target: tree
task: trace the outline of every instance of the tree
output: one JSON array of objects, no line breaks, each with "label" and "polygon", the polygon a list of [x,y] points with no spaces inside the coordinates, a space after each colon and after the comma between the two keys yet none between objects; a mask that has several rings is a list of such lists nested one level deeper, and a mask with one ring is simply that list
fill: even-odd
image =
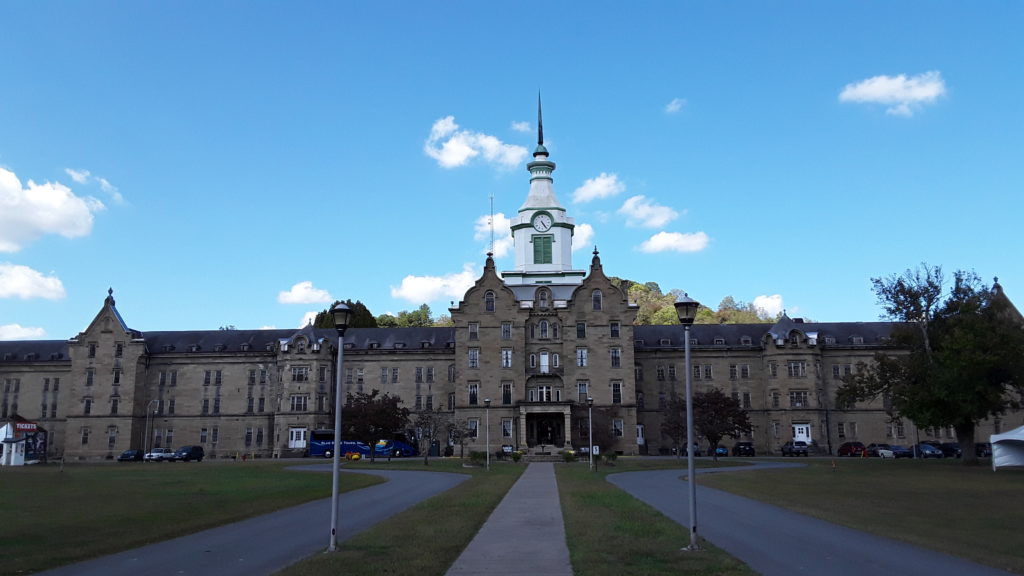
[{"label": "tree", "polygon": [[439,440],[447,435],[451,421],[451,414],[437,409],[435,410],[425,410],[417,413],[413,423],[415,429],[420,451],[424,459],[424,465],[429,465],[428,457],[430,449],[434,442]]},{"label": "tree", "polygon": [[[350,308],[351,314],[349,322],[349,328],[368,328],[377,327],[377,321],[365,305],[360,301],[356,301],[346,300],[344,303]],[[332,306],[318,313],[314,320],[313,324],[314,328],[335,328],[334,320],[331,311],[334,306],[342,302],[336,300]]]},{"label": "tree", "polygon": [[375,389],[370,393],[359,392],[349,396],[342,412],[343,420],[343,432],[345,436],[364,442],[371,447],[371,462],[374,458],[376,442],[381,439],[393,438],[396,432],[403,431],[409,420],[409,409],[398,406],[403,402],[398,396],[392,396],[388,393],[381,394]]},{"label": "tree", "polygon": [[465,459],[465,443],[468,438],[475,437],[476,429],[470,428],[467,420],[463,419],[459,419],[450,421],[447,428],[448,436],[451,442],[459,444],[460,450],[460,458]]},{"label": "tree", "polygon": [[974,429],[981,420],[1020,407],[1019,395],[1024,389],[1024,328],[1019,314],[997,284],[990,290],[973,272],[955,271],[952,286],[947,294],[941,267],[923,264],[916,270],[907,270],[901,275],[872,279],[873,289],[887,317],[902,322],[894,328],[891,338],[894,350],[877,352],[872,365],[860,365],[855,373],[846,377],[838,392],[840,402],[884,398],[892,420],[907,417],[919,427],[953,427],[961,447],[965,465],[976,463]]},{"label": "tree", "polygon": [[[742,434],[751,433],[752,425],[746,412],[740,405],[739,401],[716,389],[705,392],[694,392],[693,403],[694,436],[706,439],[716,460],[714,449],[724,437],[738,438]],[[662,423],[662,433],[672,439],[676,449],[677,456],[681,457],[687,436],[685,413],[686,409],[685,398],[675,396],[668,401]]]},{"label": "tree", "polygon": [[707,440],[715,460],[717,460],[715,449],[724,437],[737,438],[742,434],[749,434],[752,430],[752,425],[746,412],[742,407],[738,399],[728,396],[718,389],[712,389],[705,392],[697,392],[693,394],[693,400],[694,424],[695,434]]}]

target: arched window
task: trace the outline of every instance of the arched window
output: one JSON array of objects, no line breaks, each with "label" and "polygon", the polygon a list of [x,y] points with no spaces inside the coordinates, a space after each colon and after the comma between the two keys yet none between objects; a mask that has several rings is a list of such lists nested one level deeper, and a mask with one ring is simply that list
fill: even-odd
[{"label": "arched window", "polygon": [[592,294],[593,310],[597,311],[602,310],[603,296],[601,290],[595,289]]},{"label": "arched window", "polygon": [[490,312],[495,312],[495,292],[488,290],[485,294],[484,298],[485,302],[485,311]]},{"label": "arched window", "polygon": [[546,320],[542,320],[539,324],[540,334],[540,339],[548,339],[548,331],[549,325]]},{"label": "arched window", "polygon": [[560,357],[558,353],[553,353],[552,356],[552,366],[557,369],[560,365]]},{"label": "arched window", "polygon": [[530,368],[535,368],[537,363],[537,359],[535,354],[530,354],[529,357],[529,364]]},{"label": "arched window", "polygon": [[549,295],[547,291],[548,290],[540,289],[537,296],[539,308],[544,309],[548,308],[549,304]]}]

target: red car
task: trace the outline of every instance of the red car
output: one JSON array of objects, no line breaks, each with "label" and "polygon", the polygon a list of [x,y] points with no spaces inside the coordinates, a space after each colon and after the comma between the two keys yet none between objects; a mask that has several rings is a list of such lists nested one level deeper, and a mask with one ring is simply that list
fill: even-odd
[{"label": "red car", "polygon": [[841,445],[838,450],[838,456],[843,457],[843,456],[862,457],[866,456],[866,448],[864,444],[860,442],[846,442]]}]

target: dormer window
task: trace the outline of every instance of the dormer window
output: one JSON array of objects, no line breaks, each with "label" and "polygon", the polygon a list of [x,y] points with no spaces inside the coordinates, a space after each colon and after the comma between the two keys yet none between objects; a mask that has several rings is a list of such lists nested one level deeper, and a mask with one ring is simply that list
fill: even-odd
[{"label": "dormer window", "polygon": [[835,343],[835,337],[833,336],[825,336],[824,341],[825,345],[834,345]]},{"label": "dormer window", "polygon": [[863,337],[859,336],[851,336],[851,343],[855,345],[863,345],[864,341]]},{"label": "dormer window", "polygon": [[720,337],[716,337],[715,339],[714,337],[714,345],[718,346],[725,345],[726,343],[725,338]]},{"label": "dormer window", "polygon": [[752,344],[752,340],[750,336],[742,336],[741,339],[741,345],[746,346],[751,346]]},{"label": "dormer window", "polygon": [[545,309],[549,308],[550,296],[549,292],[545,289],[540,289],[537,294],[538,307],[541,309]]},{"label": "dormer window", "polygon": [[664,339],[660,339],[659,344],[661,346],[671,346],[672,342],[671,339],[663,338]]},{"label": "dormer window", "polygon": [[796,332],[792,332],[789,339],[791,345],[794,346],[798,346],[800,343],[800,334]]},{"label": "dormer window", "polygon": [[242,343],[240,346],[240,350],[243,351],[249,351],[250,349],[250,344],[248,343]]}]

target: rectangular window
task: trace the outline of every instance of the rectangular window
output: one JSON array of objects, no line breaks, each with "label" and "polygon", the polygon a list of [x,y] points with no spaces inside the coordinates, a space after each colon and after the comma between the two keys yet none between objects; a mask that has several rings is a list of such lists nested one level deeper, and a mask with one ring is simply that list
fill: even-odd
[{"label": "rectangular window", "polygon": [[469,437],[474,438],[479,438],[479,418],[469,418],[467,422],[469,430]]},{"label": "rectangular window", "polygon": [[586,337],[586,322],[578,322],[576,325],[576,334],[577,338],[582,339]]},{"label": "rectangular window", "polygon": [[391,377],[391,381],[394,385],[400,382],[400,369],[396,367],[392,368]]},{"label": "rectangular window", "polygon": [[738,373],[738,368],[736,364],[730,364],[729,367],[729,380],[733,380],[737,379]]},{"label": "rectangular window", "polygon": [[502,418],[502,438],[512,438],[512,426],[513,422],[511,418]]},{"label": "rectangular window", "polygon": [[416,411],[422,410],[422,405],[423,397],[420,395],[416,395],[415,398],[414,410],[418,410]]},{"label": "rectangular window", "polygon": [[[257,373],[255,369],[252,369],[248,371],[248,385],[255,385],[256,383],[256,375]],[[162,372],[160,376],[163,376]]]},{"label": "rectangular window", "polygon": [[[260,376],[259,381],[262,385],[263,384],[267,383],[268,379],[268,370],[266,369],[261,369],[260,372]],[[173,384],[173,378],[172,380],[172,386]]]},{"label": "rectangular window", "polygon": [[535,235],[532,237],[534,260],[534,264],[552,264],[552,250],[553,236],[547,236]]},{"label": "rectangular window", "polygon": [[202,428],[201,427],[199,440],[201,444],[206,444],[208,441],[208,429],[206,428]]},{"label": "rectangular window", "polygon": [[96,356],[97,345],[95,342],[92,342],[88,343],[88,357],[91,358],[95,358]]},{"label": "rectangular window", "polygon": [[612,404],[622,404],[622,381],[612,381]]},{"label": "rectangular window", "polygon": [[807,390],[794,390],[790,392],[790,406],[794,408],[805,408],[809,406],[808,400],[809,394]]},{"label": "rectangular window", "polygon": [[117,369],[116,368],[113,372],[113,385],[120,385],[121,370]]},{"label": "rectangular window", "polygon": [[84,400],[83,412],[86,416],[87,415],[91,414],[92,400],[88,398]]},{"label": "rectangular window", "polygon": [[792,378],[801,378],[806,376],[806,362],[802,361],[789,361],[787,364],[788,376]]},{"label": "rectangular window", "polygon": [[743,379],[750,379],[750,364],[741,364],[740,367],[740,377]]},{"label": "rectangular window", "polygon": [[292,382],[305,382],[309,380],[309,366],[294,366],[291,368],[292,378]]},{"label": "rectangular window", "polygon": [[668,367],[668,377],[670,381],[675,381],[677,378],[676,370],[676,366],[673,364],[669,364]]},{"label": "rectangular window", "polygon": [[120,359],[123,355],[124,344],[120,342],[116,342],[118,343],[115,343],[115,357]]},{"label": "rectangular window", "polygon": [[503,348],[501,351],[501,366],[504,368],[512,368],[512,348]]},{"label": "rectangular window", "polygon": [[254,410],[255,399],[251,396],[250,395],[247,399],[247,413],[252,413]]},{"label": "rectangular window", "polygon": [[624,424],[622,419],[618,418],[613,419],[613,424],[612,428],[613,436],[618,437],[622,437],[623,435]]},{"label": "rectangular window", "polygon": [[414,383],[423,383],[423,367],[415,366]]},{"label": "rectangular window", "polygon": [[751,409],[751,396],[750,392],[742,392],[742,407],[745,409]]},{"label": "rectangular window", "polygon": [[81,429],[81,443],[84,447],[84,445],[88,445],[89,437],[89,428],[85,427]]},{"label": "rectangular window", "polygon": [[477,348],[470,348],[468,351],[468,368],[479,368],[479,356],[480,350]]},{"label": "rectangular window", "polygon": [[211,371],[207,370],[205,371],[204,372],[204,378],[203,385],[206,386],[210,385],[211,381]]},{"label": "rectangular window", "polygon": [[610,337],[615,338],[620,337],[620,322],[611,322],[609,326],[610,332]]},{"label": "rectangular window", "polygon": [[508,340],[512,338],[512,322],[502,322],[501,329],[501,339]]},{"label": "rectangular window", "polygon": [[218,386],[222,384],[222,371],[220,370],[216,370],[215,373],[215,385],[219,385]]},{"label": "rectangular window", "polygon": [[611,360],[611,367],[617,368],[621,366],[621,348],[610,348]]},{"label": "rectangular window", "polygon": [[512,402],[512,382],[502,382],[502,404],[506,405],[510,405]]},{"label": "rectangular window", "polygon": [[426,382],[429,383],[433,383],[434,381],[434,368],[432,367],[427,367],[426,370]]},{"label": "rectangular window", "polygon": [[209,399],[205,397],[202,401],[201,413],[204,414],[208,414],[209,412]]},{"label": "rectangular window", "polygon": [[381,368],[380,377],[380,384],[387,384],[388,382],[388,375],[389,373],[388,368],[384,367]]},{"label": "rectangular window", "polygon": [[265,399],[264,397],[260,397],[259,399],[258,397],[258,412],[261,413],[265,411]]},{"label": "rectangular window", "polygon": [[781,396],[779,391],[772,391],[770,394],[771,400],[771,404],[772,408],[779,408],[780,406]]},{"label": "rectangular window", "polygon": [[696,364],[692,366],[693,378],[693,379],[697,380],[701,379],[702,372],[701,367],[702,366]]},{"label": "rectangular window", "polygon": [[587,359],[588,353],[587,348],[576,348],[576,365],[579,367],[587,367]]},{"label": "rectangular window", "polygon": [[712,366],[713,365],[705,365],[703,366],[704,372],[704,379],[713,379]]},{"label": "rectangular window", "polygon": [[447,410],[452,412],[455,408],[455,393],[450,393],[448,394],[447,405]]},{"label": "rectangular window", "polygon": [[479,323],[475,322],[471,322],[468,324],[469,340],[479,340]]},{"label": "rectangular window", "polygon": [[257,429],[256,434],[256,446],[260,448],[263,444],[263,442],[264,432],[262,427]]},{"label": "rectangular window", "polygon": [[469,382],[468,387],[469,405],[478,405],[479,387],[479,382]]},{"label": "rectangular window", "polygon": [[778,375],[778,363],[773,361],[768,363],[769,375],[770,378],[776,378]]},{"label": "rectangular window", "polygon": [[290,407],[291,411],[296,412],[302,412],[307,411],[308,405],[308,395],[290,395]]},{"label": "rectangular window", "polygon": [[218,396],[214,398],[213,409],[213,414],[219,414],[220,412],[221,398]]},{"label": "rectangular window", "polygon": [[218,443],[219,437],[219,427],[215,426],[211,428],[211,442],[214,446]]},{"label": "rectangular window", "polygon": [[320,365],[318,368],[318,382],[326,382],[327,378],[327,365]]},{"label": "rectangular window", "polygon": [[113,415],[117,415],[118,413],[118,409],[119,401],[116,397],[111,399],[110,408],[110,414]]},{"label": "rectangular window", "polygon": [[94,382],[94,369],[90,368],[91,369],[87,369],[86,378],[86,386],[92,386]]},{"label": "rectangular window", "polygon": [[[354,371],[353,368],[345,368],[345,384],[353,384],[353,375]],[[327,367],[321,367],[322,370]]]},{"label": "rectangular window", "polygon": [[578,393],[578,402],[581,404],[586,404],[587,400],[590,396],[589,387],[589,381],[583,380],[577,381]]},{"label": "rectangular window", "polygon": [[841,422],[837,424],[837,434],[838,438],[842,439],[846,438],[846,430],[845,423]]},{"label": "rectangular window", "polygon": [[426,410],[431,411],[429,410],[433,410],[433,397],[432,395],[428,395],[427,397],[426,395]]}]

